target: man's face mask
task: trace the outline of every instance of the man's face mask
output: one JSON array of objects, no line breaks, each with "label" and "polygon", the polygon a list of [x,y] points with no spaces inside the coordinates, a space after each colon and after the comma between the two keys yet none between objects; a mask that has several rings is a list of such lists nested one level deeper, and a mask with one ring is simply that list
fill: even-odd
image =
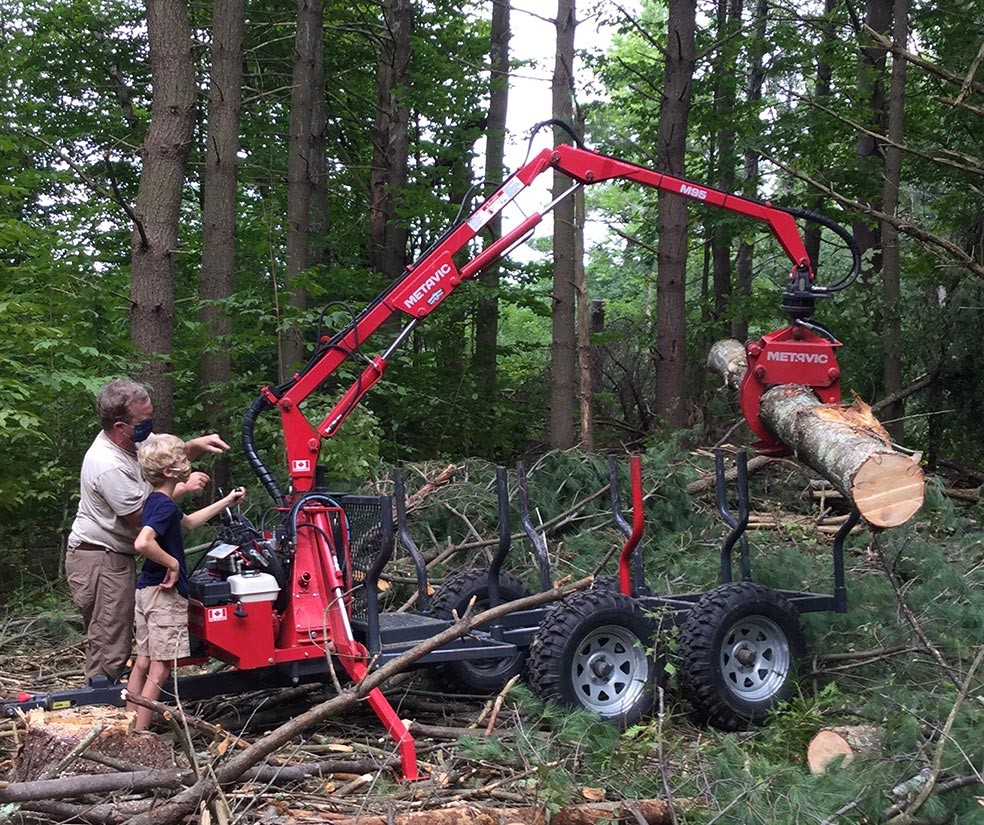
[{"label": "man's face mask", "polygon": [[145,441],[153,431],[153,423],[152,419],[147,419],[138,424],[132,425],[133,433],[130,437],[130,440],[135,443],[139,443]]}]

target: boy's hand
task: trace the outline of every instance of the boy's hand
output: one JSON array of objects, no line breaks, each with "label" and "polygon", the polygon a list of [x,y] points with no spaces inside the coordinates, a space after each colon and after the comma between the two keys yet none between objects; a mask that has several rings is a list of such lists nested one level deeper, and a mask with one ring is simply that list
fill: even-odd
[{"label": "boy's hand", "polygon": [[235,488],[225,497],[224,502],[227,506],[238,503],[246,496],[246,488],[241,486]]},{"label": "boy's hand", "polygon": [[169,564],[167,572],[163,580],[159,585],[160,588],[165,589],[170,589],[178,582],[180,568],[176,559],[172,559],[173,565]]}]

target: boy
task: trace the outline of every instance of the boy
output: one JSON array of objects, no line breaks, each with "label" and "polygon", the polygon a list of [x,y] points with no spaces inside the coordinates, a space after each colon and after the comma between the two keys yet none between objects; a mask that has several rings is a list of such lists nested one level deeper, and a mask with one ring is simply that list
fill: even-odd
[{"label": "boy", "polygon": [[[188,584],[182,530],[190,530],[205,523],[225,508],[240,501],[245,495],[244,488],[238,488],[222,499],[190,514],[184,515],[175,502],[175,490],[178,484],[187,480],[192,472],[184,441],[174,435],[160,434],[150,437],[137,456],[141,472],[153,489],[143,506],[141,528],[134,542],[135,551],[146,558],[136,585],[135,631],[137,646],[137,658],[127,684],[127,692],[153,700],[158,698],[161,686],[169,675],[174,660],[190,655],[188,628]],[[149,709],[129,703],[128,710],[136,710],[136,731],[146,730],[153,714]]]}]

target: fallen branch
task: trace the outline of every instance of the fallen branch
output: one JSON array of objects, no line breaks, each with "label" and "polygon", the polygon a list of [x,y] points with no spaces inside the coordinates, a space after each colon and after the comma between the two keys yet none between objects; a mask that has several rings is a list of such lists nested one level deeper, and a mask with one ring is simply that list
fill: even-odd
[{"label": "fallen branch", "polygon": [[963,687],[958,690],[958,695],[945,722],[934,753],[928,779],[912,802],[905,809],[888,821],[888,825],[908,825],[915,822],[915,814],[932,794],[936,786],[941,767],[943,754],[950,737],[950,731],[967,696],[975,674],[984,659],[984,645],[979,649],[963,683]]},{"label": "fallen branch", "polygon": [[898,605],[904,617],[919,640],[940,666],[957,689],[962,692],[964,687],[959,676],[943,657],[935,645],[931,642],[905,599],[902,586],[892,567],[884,553],[877,532],[872,538],[872,548],[880,560],[895,594]]},{"label": "fallen branch", "polygon": [[116,773],[81,775],[61,778],[12,783],[0,783],[0,802],[16,802],[38,800],[64,799],[91,794],[99,794],[122,791],[132,792],[158,789],[177,789],[185,786],[193,776],[191,771],[151,770],[128,773]]},{"label": "fallen branch", "polygon": [[[710,472],[701,478],[686,484],[686,492],[693,495],[715,486],[716,482],[716,476],[714,472]],[[747,461],[747,470],[750,475],[767,466],[777,459],[767,456],[754,456]],[[737,475],[737,467],[732,467],[725,471],[725,482],[733,482]]]},{"label": "fallen branch", "polygon": [[427,480],[417,491],[407,497],[406,502],[406,510],[409,512],[419,507],[423,502],[426,497],[441,487],[446,486],[451,480],[457,470],[456,465],[450,464],[439,474],[435,478]]},{"label": "fallen branch", "polygon": [[57,801],[32,801],[19,804],[21,811],[41,813],[57,821],[65,822],[78,820],[94,825],[119,825],[127,818],[146,811],[154,804],[152,799],[115,802],[92,805],[87,804],[81,805]]},{"label": "fallen branch", "polygon": [[218,788],[231,786],[250,768],[309,728],[357,705],[371,692],[430,652],[480,626],[517,610],[525,610],[561,599],[590,585],[594,577],[588,577],[577,582],[503,604],[457,622],[446,630],[423,642],[376,670],[370,672],[363,680],[334,697],[314,707],[268,734],[215,770],[214,775],[204,777],[188,788],[153,810],[127,820],[128,825],[161,825],[173,822],[194,812],[202,800],[211,796]]}]

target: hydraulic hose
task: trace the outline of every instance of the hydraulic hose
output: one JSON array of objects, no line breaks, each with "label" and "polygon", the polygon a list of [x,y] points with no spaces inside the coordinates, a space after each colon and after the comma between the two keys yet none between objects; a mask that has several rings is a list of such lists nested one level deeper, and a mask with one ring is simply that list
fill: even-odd
[{"label": "hydraulic hose", "polygon": [[820,295],[829,294],[840,291],[851,285],[860,274],[862,260],[860,250],[851,232],[831,219],[821,214],[806,209],[782,207],[776,207],[782,209],[795,217],[811,222],[830,229],[844,241],[852,256],[852,265],[850,270],[840,281],[828,286],[814,286],[812,290]]},{"label": "hydraulic hose", "polygon": [[286,498],[272,473],[256,452],[254,441],[254,427],[259,414],[273,406],[266,397],[261,395],[253,403],[243,415],[242,426],[242,444],[245,456],[252,470],[277,505],[282,507],[286,506]]}]

